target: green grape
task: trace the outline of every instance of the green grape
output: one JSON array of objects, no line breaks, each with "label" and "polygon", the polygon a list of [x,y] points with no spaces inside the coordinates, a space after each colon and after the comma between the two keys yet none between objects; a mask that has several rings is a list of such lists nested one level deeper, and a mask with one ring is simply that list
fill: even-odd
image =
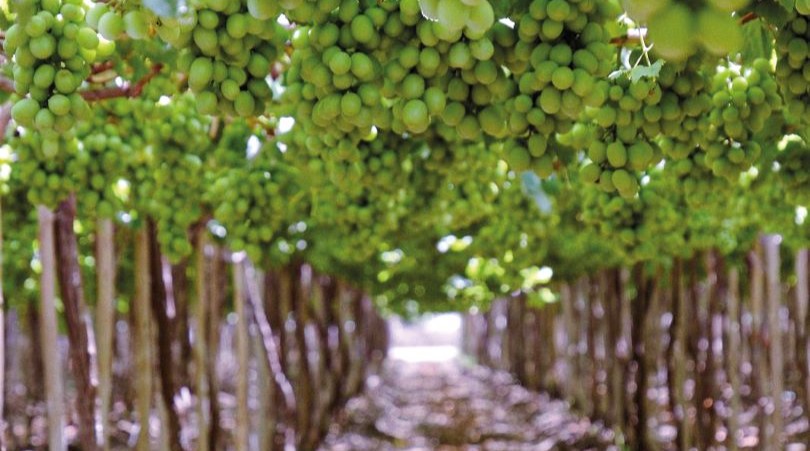
[{"label": "green grape", "polygon": [[149,38],[149,19],[145,13],[137,10],[133,10],[126,13],[123,18],[125,31],[130,38],[138,40]]},{"label": "green grape", "polygon": [[125,30],[125,23],[123,18],[113,11],[107,11],[98,19],[98,31],[107,40],[113,41],[121,35]]},{"label": "green grape", "polygon": [[622,4],[629,17],[641,24],[646,24],[649,31],[649,39],[654,45],[654,51],[660,56],[671,61],[684,61],[702,48],[718,56],[733,54],[742,49],[743,41],[742,29],[737,22],[740,12],[749,2],[748,0],[730,1],[698,1],[685,3],[660,0],[649,1],[623,0]]},{"label": "green grape", "polygon": [[[810,97],[810,91],[808,79],[810,79],[810,59],[808,59],[808,41],[810,34],[807,24],[810,13],[803,13],[797,1],[796,8],[798,14],[794,17],[783,27],[778,31],[775,48],[777,55],[776,78],[785,101],[788,119],[799,124],[805,129],[810,123],[810,108],[806,108],[807,102]],[[759,91],[749,92],[750,101],[760,104],[766,101],[766,95]]]},{"label": "green grape", "polygon": [[84,4],[70,0],[55,0],[48,2],[15,3],[18,12],[16,23],[7,30],[5,50],[12,53],[11,70],[15,91],[20,97],[12,109],[12,116],[19,125],[34,128],[44,136],[38,142],[51,157],[62,148],[69,149],[73,144],[73,128],[76,122],[86,116],[89,106],[77,92],[82,83],[90,74],[90,63],[101,57],[95,51],[100,42],[97,35],[84,24],[85,18]]}]

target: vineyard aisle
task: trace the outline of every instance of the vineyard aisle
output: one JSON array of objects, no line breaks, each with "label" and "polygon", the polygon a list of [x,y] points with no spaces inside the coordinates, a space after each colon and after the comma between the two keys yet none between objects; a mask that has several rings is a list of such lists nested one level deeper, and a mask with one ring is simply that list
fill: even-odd
[{"label": "vineyard aisle", "polygon": [[366,392],[348,403],[344,418],[339,419],[321,449],[334,451],[406,449],[411,450],[503,450],[604,449],[611,444],[611,432],[588,420],[571,413],[564,402],[531,392],[520,386],[508,374],[465,364],[458,360],[409,362],[391,359],[381,375],[368,381]]}]

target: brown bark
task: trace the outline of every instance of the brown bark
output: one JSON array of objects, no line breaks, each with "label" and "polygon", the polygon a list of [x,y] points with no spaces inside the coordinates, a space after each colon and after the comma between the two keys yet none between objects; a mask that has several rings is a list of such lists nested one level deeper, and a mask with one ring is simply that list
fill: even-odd
[{"label": "brown bark", "polygon": [[525,314],[526,328],[523,343],[525,355],[526,372],[527,380],[525,383],[526,387],[536,391],[541,390],[541,379],[544,375],[540,367],[539,356],[538,352],[542,352],[542,343],[540,342],[538,318],[536,313],[536,309],[532,307],[527,309]]},{"label": "brown bark", "polygon": [[[29,359],[27,379],[29,381],[26,388],[26,396],[34,402],[44,401],[45,387],[45,372],[43,359],[39,358]],[[25,317],[27,331],[30,338],[30,350],[32,355],[38,356],[42,356],[44,351],[43,346],[40,322],[41,322],[41,305],[32,305],[26,306]]]},{"label": "brown bark", "polygon": [[208,369],[207,338],[209,333],[208,312],[210,298],[206,285],[210,275],[208,260],[206,253],[207,245],[207,238],[204,230],[199,230],[195,237],[195,246],[196,250],[195,261],[196,272],[195,289],[197,299],[195,316],[196,322],[194,340],[194,373],[195,383],[194,387],[197,400],[197,448],[201,450],[207,450],[211,448],[210,441],[210,401],[211,395],[208,377]]},{"label": "brown bark", "polygon": [[584,375],[579,372],[577,346],[579,338],[579,331],[575,318],[576,298],[578,293],[575,287],[570,284],[563,284],[560,291],[561,295],[560,305],[563,319],[563,340],[561,353],[564,363],[561,377],[563,391],[567,399],[577,408],[582,408],[585,403],[583,389]]},{"label": "brown bark", "polygon": [[5,397],[4,399],[6,381],[5,380],[6,367],[5,362],[6,357],[5,352],[5,335],[6,331],[5,326],[5,309],[3,283],[3,240],[2,217],[2,199],[0,199],[0,450],[5,450],[7,447],[5,439],[5,431],[6,427],[4,413]]},{"label": "brown bark", "polygon": [[245,306],[245,299],[246,295],[243,265],[244,255],[235,254],[232,266],[233,274],[233,294],[234,308],[237,319],[235,336],[236,342],[236,357],[238,369],[236,377],[236,419],[234,437],[234,446],[237,451],[247,451],[249,446],[250,420],[248,405],[249,345],[249,336]]},{"label": "brown bark", "polygon": [[526,364],[524,351],[526,346],[523,342],[524,330],[524,316],[526,300],[525,295],[521,294],[508,300],[507,303],[507,316],[508,320],[507,333],[509,337],[510,347],[510,356],[511,370],[517,379],[521,384],[525,385],[527,381]]},{"label": "brown bark", "polygon": [[688,284],[689,304],[693,309],[689,335],[691,339],[688,349],[695,368],[694,375],[695,391],[694,400],[696,411],[696,418],[695,437],[697,445],[700,449],[707,449],[713,442],[714,433],[712,416],[714,410],[711,386],[712,368],[712,361],[708,353],[710,346],[710,337],[708,321],[710,294],[701,293],[699,283],[698,272],[701,260],[699,256],[695,256],[690,262]]},{"label": "brown bark", "polygon": [[606,355],[608,368],[609,387],[608,394],[610,409],[607,423],[612,427],[621,427],[624,417],[624,410],[625,404],[624,397],[625,393],[624,386],[624,369],[620,362],[621,358],[622,323],[621,306],[622,297],[621,292],[621,275],[619,270],[610,270],[605,274],[604,285],[607,327]]},{"label": "brown bark", "polygon": [[741,342],[739,286],[739,273],[736,267],[728,270],[727,314],[726,337],[728,348],[726,352],[727,358],[727,364],[728,380],[731,391],[730,409],[728,419],[728,427],[729,431],[728,446],[729,450],[733,451],[737,449],[737,437],[740,430],[739,417],[742,413],[740,390],[741,386],[740,375],[741,369],[740,365],[741,359],[740,352]]},{"label": "brown bark", "polygon": [[313,300],[313,318],[317,333],[318,361],[319,365],[317,373],[318,377],[317,384],[319,395],[317,427],[313,429],[317,431],[317,440],[319,441],[327,434],[331,417],[333,388],[336,384],[334,371],[336,360],[331,343],[329,329],[331,316],[329,303],[334,297],[329,292],[334,292],[334,284],[328,276],[317,276],[312,279],[311,296]]},{"label": "brown bark", "polygon": [[172,451],[180,451],[184,448],[181,443],[180,428],[180,423],[174,398],[177,386],[173,372],[173,332],[175,309],[167,285],[170,287],[171,277],[171,271],[168,264],[162,256],[156,236],[156,225],[150,221],[148,226],[149,232],[151,289],[151,298],[152,314],[156,324],[158,344],[157,349],[157,365],[161,396],[167,410],[167,424],[164,424],[165,432]]},{"label": "brown bark", "polygon": [[667,372],[667,383],[669,395],[669,407],[674,419],[676,430],[676,445],[686,450],[686,419],[687,407],[684,402],[683,389],[685,360],[683,354],[683,348],[685,336],[685,328],[686,318],[684,314],[685,307],[683,303],[682,288],[682,264],[680,259],[675,259],[671,274],[671,306],[672,320],[669,327],[669,341],[666,350]]},{"label": "brown bark", "polygon": [[[766,341],[764,333],[765,313],[765,275],[761,243],[757,241],[753,250],[749,252],[749,277],[750,281],[751,321],[750,341],[752,366],[752,379],[751,383],[755,397],[761,409],[769,393],[768,384],[768,371]],[[769,423],[770,419],[768,415],[758,415],[760,431],[764,432],[759,436],[764,448],[771,448],[770,434],[765,433],[770,427]]]},{"label": "brown bark", "polygon": [[631,332],[632,358],[632,364],[635,368],[634,372],[635,388],[632,403],[635,411],[629,425],[634,430],[632,447],[637,450],[652,449],[647,432],[647,399],[646,395],[648,378],[646,357],[647,347],[645,340],[651,301],[656,282],[647,278],[642,264],[636,264],[633,270],[633,277],[636,290],[636,297],[632,301],[632,310],[633,322]]},{"label": "brown bark", "polygon": [[188,259],[183,259],[179,263],[171,264],[170,268],[172,284],[172,297],[174,301],[175,314],[174,323],[174,344],[173,348],[175,356],[175,379],[178,389],[183,386],[190,386],[189,363],[193,361],[193,355],[190,338],[189,327],[189,303],[188,296],[189,290],[188,267]]},{"label": "brown bark", "polygon": [[805,411],[810,411],[810,315],[808,311],[810,307],[810,275],[808,271],[808,265],[810,262],[810,251],[806,248],[797,251],[795,264],[796,280],[797,280],[795,293],[797,308],[796,307],[797,314],[796,325],[798,333],[797,342],[797,361],[799,366],[801,378],[800,385],[804,395],[804,405]]},{"label": "brown bark", "polygon": [[589,294],[588,298],[590,303],[588,311],[589,317],[587,335],[588,360],[592,362],[594,378],[591,395],[594,402],[593,416],[606,422],[608,416],[607,397],[607,367],[606,363],[607,345],[603,336],[605,312],[599,295],[603,293],[604,281],[604,271],[590,278]]},{"label": "brown bark", "polygon": [[[276,338],[276,334],[269,320],[259,295],[258,285],[254,285],[253,269],[248,265],[247,272],[249,302],[252,309],[253,317],[256,322],[261,339],[262,346],[272,380],[283,403],[283,412],[285,419],[285,443],[287,447],[294,448],[296,437],[295,433],[296,428],[293,422],[296,417],[296,411],[297,405],[293,386],[284,371],[281,361],[281,355]],[[273,428],[277,427],[274,423]]]},{"label": "brown bark", "polygon": [[773,234],[762,238],[765,255],[765,263],[767,287],[767,307],[770,354],[770,393],[773,410],[771,422],[773,430],[769,432],[772,438],[771,443],[777,448],[781,448],[784,440],[782,409],[782,397],[784,389],[784,368],[783,337],[780,319],[781,301],[782,297],[780,279],[780,261],[779,248],[781,237]]},{"label": "brown bark", "polygon": [[308,355],[309,350],[307,344],[305,330],[309,321],[302,283],[302,265],[296,263],[290,273],[292,279],[291,287],[292,311],[295,325],[294,334],[294,340],[296,352],[296,386],[297,390],[296,397],[298,404],[297,416],[298,436],[299,443],[303,449],[308,449],[311,445],[311,439],[312,417],[315,407],[311,370]]},{"label": "brown bark", "polygon": [[86,310],[79,259],[77,239],[73,228],[76,215],[76,203],[75,194],[71,194],[68,199],[59,204],[54,216],[55,237],[59,284],[69,342],[69,355],[77,391],[76,406],[79,423],[79,440],[85,450],[94,450],[99,448],[99,442],[96,432],[96,388],[95,346],[90,319]]},{"label": "brown bark", "polygon": [[337,405],[344,403],[347,399],[349,377],[352,365],[350,342],[351,338],[347,328],[346,312],[348,312],[348,303],[351,298],[351,293],[343,283],[339,282],[336,302],[333,303],[333,316],[338,330],[336,330],[340,372],[340,377],[337,378],[338,382],[336,389],[338,391],[334,401]]},{"label": "brown bark", "polygon": [[207,336],[207,376],[209,384],[210,402],[210,417],[209,442],[212,449],[221,449],[225,447],[224,438],[220,426],[220,405],[218,400],[219,386],[219,379],[217,373],[217,367],[220,345],[220,329],[228,282],[227,268],[222,249],[218,246],[212,246],[212,253],[210,261],[210,274],[208,280],[208,298],[209,302]]}]

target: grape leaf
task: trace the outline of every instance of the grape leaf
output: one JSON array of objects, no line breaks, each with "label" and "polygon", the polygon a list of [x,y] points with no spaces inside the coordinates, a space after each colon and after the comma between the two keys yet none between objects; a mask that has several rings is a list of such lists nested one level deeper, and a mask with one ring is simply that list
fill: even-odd
[{"label": "grape leaf", "polygon": [[786,10],[791,11],[792,11],[795,6],[795,0],[779,0],[778,3],[783,6]]},{"label": "grape leaf", "polygon": [[629,76],[632,82],[636,82],[643,78],[653,78],[657,77],[664,63],[665,62],[659,58],[656,62],[649,66],[641,64],[629,70]]},{"label": "grape leaf", "polygon": [[744,40],[741,53],[743,61],[752,61],[757,58],[769,58],[772,51],[772,40],[765,23],[759,20],[755,20],[746,24],[742,28]]},{"label": "grape leaf", "polygon": [[161,17],[176,17],[187,8],[185,0],[143,0],[143,4],[157,15]]},{"label": "grape leaf", "polygon": [[616,70],[610,73],[608,77],[609,79],[613,80],[621,76],[626,76],[630,78],[633,83],[643,78],[653,78],[657,77],[665,61],[659,59],[651,65],[640,64],[635,67]]},{"label": "grape leaf", "polygon": [[495,14],[495,18],[502,18],[511,17],[518,13],[523,13],[527,11],[531,0],[489,0]]},{"label": "grape leaf", "polygon": [[796,2],[781,0],[777,3],[773,2],[759,2],[752,6],[751,11],[759,17],[763,18],[769,23],[778,27],[783,27],[789,20]]}]

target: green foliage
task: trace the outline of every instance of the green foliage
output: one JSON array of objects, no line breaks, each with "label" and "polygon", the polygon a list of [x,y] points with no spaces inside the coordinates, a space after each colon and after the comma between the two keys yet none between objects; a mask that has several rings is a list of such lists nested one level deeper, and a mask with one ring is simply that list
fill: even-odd
[{"label": "green foliage", "polygon": [[191,256],[190,236],[201,230],[265,267],[300,259],[366,289],[390,310],[409,313],[483,306],[495,297],[521,290],[536,302],[553,302],[553,283],[606,267],[639,262],[662,263],[713,247],[725,253],[741,252],[760,230],[783,233],[789,246],[807,246],[809,234],[803,218],[809,204],[810,21],[807,1],[475,0],[189,0],[113,1],[88,6],[79,0],[18,0],[3,14],[6,62],[1,72],[12,81],[9,139],[2,161],[4,222],[11,264],[6,281],[35,292],[31,270],[36,268],[33,204],[57,205],[70,192],[77,193],[83,248],[89,250],[95,218],[114,218],[127,228],[153,219],[162,251],[174,262]]}]

